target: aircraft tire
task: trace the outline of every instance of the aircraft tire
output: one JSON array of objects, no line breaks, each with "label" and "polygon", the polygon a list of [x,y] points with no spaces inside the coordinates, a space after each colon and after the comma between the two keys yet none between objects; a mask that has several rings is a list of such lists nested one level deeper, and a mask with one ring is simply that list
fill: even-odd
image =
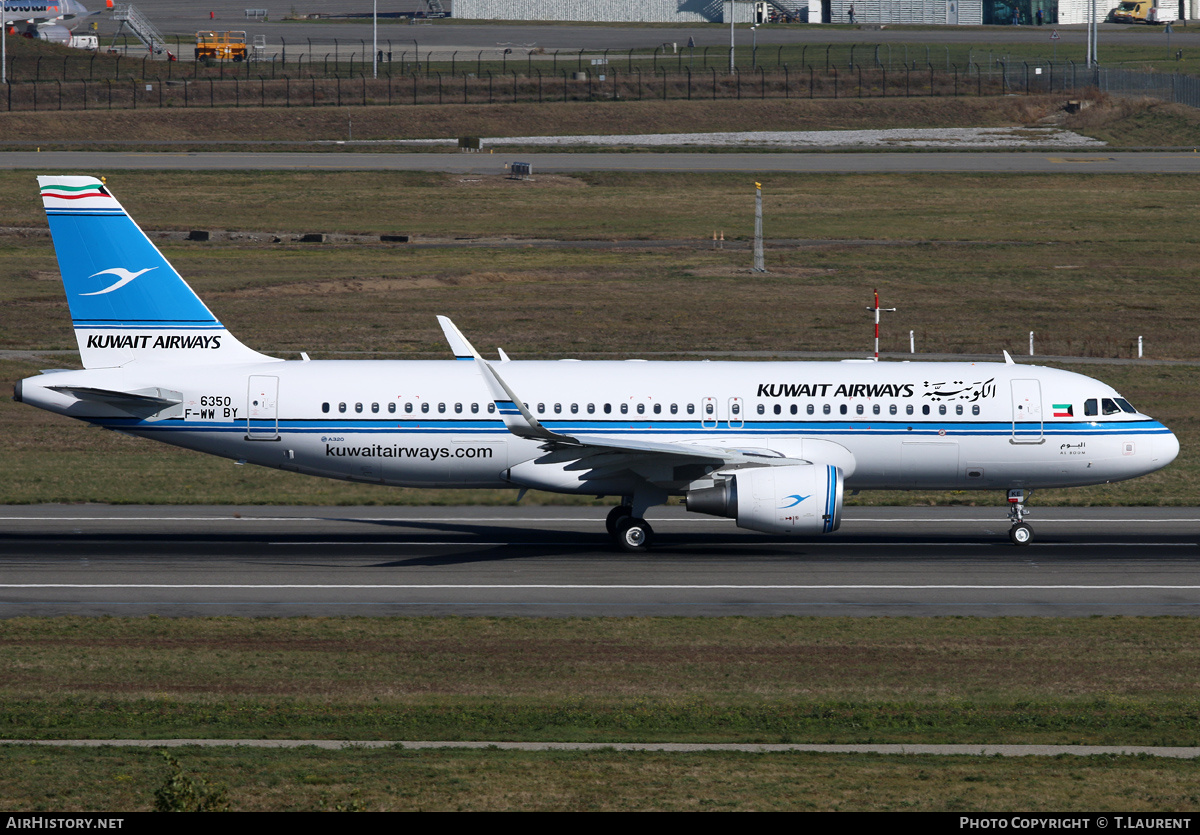
[{"label": "aircraft tire", "polygon": [[1009,534],[1011,542],[1015,545],[1022,546],[1029,544],[1033,538],[1033,532],[1031,527],[1025,523],[1018,523],[1011,528]]},{"label": "aircraft tire", "polygon": [[617,537],[617,525],[620,519],[631,516],[632,510],[629,505],[619,505],[610,510],[606,519],[606,528],[610,536]]},{"label": "aircraft tire", "polygon": [[653,530],[645,520],[631,516],[622,518],[618,521],[616,538],[618,546],[626,552],[643,552],[647,550],[653,535]]}]

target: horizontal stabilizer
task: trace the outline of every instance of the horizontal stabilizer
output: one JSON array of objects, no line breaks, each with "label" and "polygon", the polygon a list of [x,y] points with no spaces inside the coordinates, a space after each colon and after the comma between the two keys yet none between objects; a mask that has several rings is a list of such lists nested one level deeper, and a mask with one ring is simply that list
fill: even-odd
[{"label": "horizontal stabilizer", "polygon": [[64,385],[56,386],[45,386],[50,390],[73,396],[80,400],[101,403],[121,409],[137,415],[154,414],[182,403],[182,393],[157,388],[143,389],[127,392],[83,386]]}]

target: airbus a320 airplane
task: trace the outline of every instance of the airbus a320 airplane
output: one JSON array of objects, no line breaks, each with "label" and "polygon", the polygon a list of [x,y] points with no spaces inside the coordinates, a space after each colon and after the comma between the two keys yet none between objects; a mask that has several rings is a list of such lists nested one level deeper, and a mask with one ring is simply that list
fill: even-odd
[{"label": "airbus a320 airplane", "polygon": [[1084,376],[1050,368],[1004,363],[517,361],[485,361],[447,318],[439,317],[455,361],[282,361],[256,352],[229,334],[97,178],[46,176],[38,178],[85,370],[51,371],[16,383],[15,400],[104,427],[246,462],[330,478],[416,487],[515,488],[622,497],[608,517],[608,529],[621,549],[646,549],[653,535],[644,512],[674,496],[685,496],[687,510],[735,519],[739,527],[774,534],[809,536],[838,530],[845,489],[1007,490],[1012,542],[1026,545],[1034,534],[1024,519],[1026,490],[1117,482],[1156,471],[1177,457],[1179,441],[1163,424],[1139,412],[1109,386]]}]

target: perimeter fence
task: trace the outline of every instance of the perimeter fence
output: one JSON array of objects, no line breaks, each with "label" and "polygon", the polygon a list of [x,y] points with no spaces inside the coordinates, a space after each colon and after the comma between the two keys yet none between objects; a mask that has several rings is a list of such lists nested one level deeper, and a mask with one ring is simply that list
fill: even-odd
[{"label": "perimeter fence", "polygon": [[363,72],[346,76],[319,74],[251,74],[249,64],[234,77],[168,77],[145,74],[162,68],[163,62],[134,62],[140,73],[116,77],[67,80],[59,78],[10,81],[5,85],[3,107],[8,111],[186,108],[293,107],[593,101],[651,100],[810,99],[982,96],[1059,93],[1079,96],[1092,89],[1116,95],[1147,96],[1200,108],[1200,78],[1181,74],[1087,67],[1075,62],[996,61],[989,65],[906,65],[899,68],[865,64],[749,67],[691,69],[609,66],[559,69],[537,67],[476,72],[456,72],[427,68],[393,75],[389,64],[377,79]]},{"label": "perimeter fence", "polygon": [[532,75],[522,72],[451,75],[437,71],[389,77],[255,77],[182,79],[148,78],[25,81],[6,84],[4,106],[9,111],[224,107],[289,107],[624,100],[832,99],[852,98],[991,96],[1023,92],[1032,94],[1060,89],[1071,79],[1007,68],[1001,64],[995,69],[887,68],[867,67],[792,70],[788,67],[702,71],[661,69],[656,73],[635,67],[632,73],[609,67],[605,73],[564,69],[556,75],[536,67]]}]

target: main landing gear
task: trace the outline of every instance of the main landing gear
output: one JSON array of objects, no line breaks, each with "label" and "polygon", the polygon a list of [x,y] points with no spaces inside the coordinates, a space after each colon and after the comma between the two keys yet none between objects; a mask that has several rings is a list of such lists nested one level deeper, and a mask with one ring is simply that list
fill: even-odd
[{"label": "main landing gear", "polygon": [[1012,523],[1009,533],[1010,540],[1014,545],[1023,546],[1029,544],[1033,538],[1033,529],[1023,520],[1028,511],[1025,507],[1026,496],[1023,489],[1008,489],[1007,494],[1009,505],[1008,517]]},{"label": "main landing gear", "polygon": [[650,525],[643,518],[633,517],[633,507],[629,504],[622,504],[612,509],[606,518],[606,527],[610,535],[621,549],[628,552],[641,552],[647,550],[653,535],[653,531]]}]

